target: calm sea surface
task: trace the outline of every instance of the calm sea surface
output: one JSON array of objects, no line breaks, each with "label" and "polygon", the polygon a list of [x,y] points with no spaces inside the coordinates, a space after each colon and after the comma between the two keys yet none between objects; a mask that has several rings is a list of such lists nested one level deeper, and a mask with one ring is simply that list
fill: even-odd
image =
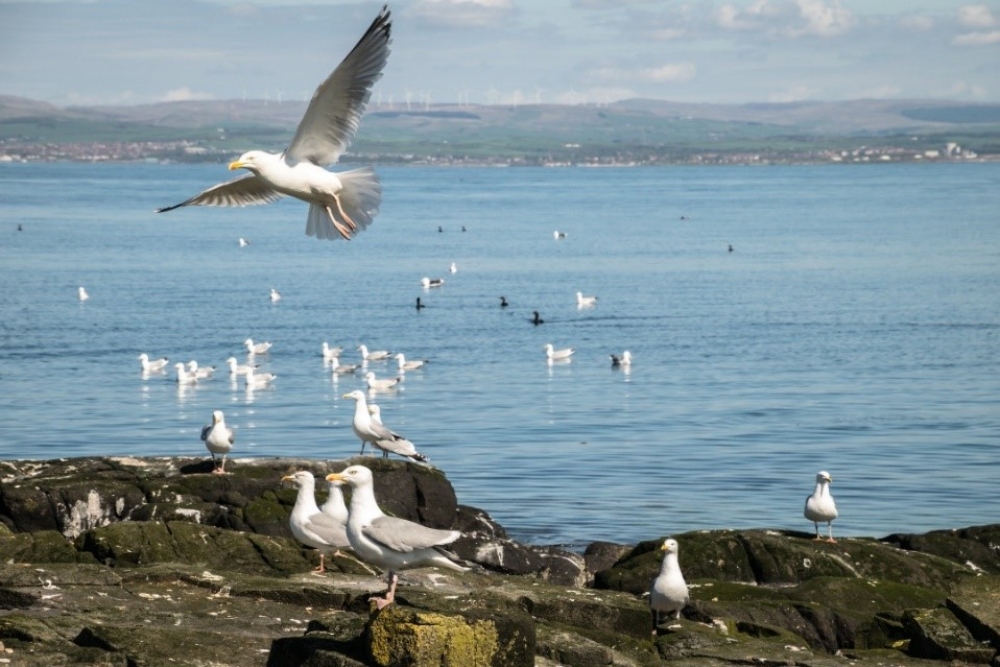
[{"label": "calm sea surface", "polygon": [[[207,455],[198,434],[216,408],[238,432],[235,456],[349,457],[360,449],[350,427],[354,403],[341,395],[362,385],[361,378],[332,379],[319,354],[323,340],[346,347],[343,361],[357,361],[359,344],[432,360],[424,370],[408,372],[401,390],[376,396],[387,425],[411,439],[454,482],[460,502],[485,509],[522,541],[576,545],[598,539],[630,542],[698,528],[765,527],[812,530],[801,511],[817,470],[829,470],[841,515],[836,534],[871,535],[1000,522],[1000,164],[590,169],[380,168],[386,199],[373,227],[351,242],[321,242],[304,236],[306,206],[297,200],[248,209],[185,209],[158,215],[152,212],[230,176],[223,166],[0,164],[0,458],[39,459],[93,455]],[[245,359],[245,338],[275,343],[262,365],[279,376],[272,388],[250,392],[227,378],[225,358]],[[220,367],[218,378],[185,389],[169,374],[141,377],[138,353]],[[549,366],[542,347],[576,347],[572,363]],[[610,368],[609,354],[629,349],[635,358],[630,374]],[[595,308],[577,309],[576,291],[600,298]],[[446,278],[442,289],[421,290],[422,276]],[[394,374],[394,365],[371,364],[378,376]],[[528,322],[534,309],[546,320],[540,327]],[[92,295],[84,304],[76,298],[80,284]],[[267,296],[272,286],[284,296],[273,305]]]}]

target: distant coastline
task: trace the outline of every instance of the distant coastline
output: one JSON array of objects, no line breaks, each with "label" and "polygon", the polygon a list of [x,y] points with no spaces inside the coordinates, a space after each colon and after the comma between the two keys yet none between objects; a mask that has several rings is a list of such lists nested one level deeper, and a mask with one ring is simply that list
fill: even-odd
[{"label": "distant coastline", "polygon": [[[1000,105],[981,105],[935,100],[865,100],[779,104],[701,105],[652,100],[627,100],[603,105],[514,105],[398,104],[391,108],[371,105],[345,163],[416,166],[558,166],[611,167],[665,165],[743,165],[889,162],[994,161],[1000,157]],[[250,145],[280,150],[290,138],[303,109],[303,102],[269,103],[263,100],[179,102],[137,106],[63,108],[30,99],[0,95],[0,162],[96,162],[225,163]]]}]

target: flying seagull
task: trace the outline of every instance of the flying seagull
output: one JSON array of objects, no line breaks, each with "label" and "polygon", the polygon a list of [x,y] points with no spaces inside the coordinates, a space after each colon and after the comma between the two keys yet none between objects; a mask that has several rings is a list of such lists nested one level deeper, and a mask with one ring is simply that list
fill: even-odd
[{"label": "flying seagull", "polygon": [[157,209],[163,212],[190,205],[215,206],[245,206],[271,203],[286,195],[309,202],[306,234],[322,239],[351,238],[369,225],[378,212],[381,200],[381,185],[373,169],[368,167],[336,173],[327,170],[325,166],[335,163],[348,146],[357,130],[375,82],[381,77],[389,52],[391,22],[389,9],[385,6],[352,50],[315,92],[291,142],[284,152],[276,154],[258,150],[247,151],[228,166],[230,170],[247,169],[250,173],[239,178],[216,185],[178,204]]}]

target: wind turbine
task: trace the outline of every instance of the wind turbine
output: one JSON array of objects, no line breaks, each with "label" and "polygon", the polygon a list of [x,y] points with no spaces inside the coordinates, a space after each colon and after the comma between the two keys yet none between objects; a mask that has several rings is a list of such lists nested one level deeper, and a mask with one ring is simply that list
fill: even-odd
[{"label": "wind turbine", "polygon": [[487,98],[488,104],[493,105],[497,103],[499,97],[499,93],[495,87],[491,86],[487,92]]}]

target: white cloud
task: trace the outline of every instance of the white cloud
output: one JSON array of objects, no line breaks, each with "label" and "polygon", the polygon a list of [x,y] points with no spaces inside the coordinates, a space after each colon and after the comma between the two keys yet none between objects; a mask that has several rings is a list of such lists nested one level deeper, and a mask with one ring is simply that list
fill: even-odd
[{"label": "white cloud", "polygon": [[958,9],[958,19],[961,24],[966,27],[975,29],[988,28],[997,25],[997,19],[993,15],[991,9],[986,5],[966,5]]},{"label": "white cloud", "polygon": [[1000,43],[1000,30],[986,32],[974,32],[956,36],[953,41],[954,44],[962,46],[973,46],[990,45]]},{"label": "white cloud", "polygon": [[687,62],[679,63],[665,64],[658,67],[641,70],[639,74],[642,79],[655,82],[680,82],[687,81],[693,78],[696,72],[696,67],[693,63]]},{"label": "white cloud", "polygon": [[680,63],[668,63],[656,67],[644,68],[631,68],[605,67],[591,70],[590,76],[595,79],[603,81],[618,82],[630,81],[660,83],[683,82],[692,79],[696,73],[696,66],[688,61]]},{"label": "white cloud", "polygon": [[414,16],[428,24],[450,27],[478,27],[494,25],[511,16],[514,11],[513,0],[417,0],[409,11]]},{"label": "white cloud", "polygon": [[761,32],[766,34],[789,37],[810,36],[828,37],[845,33],[855,25],[855,18],[851,11],[841,5],[840,0],[757,0],[742,10],[734,4],[724,4],[715,11],[715,22],[718,27],[728,30]]},{"label": "white cloud", "polygon": [[193,91],[188,87],[183,87],[169,91],[161,97],[159,101],[168,102],[203,100],[215,99],[213,95],[206,93],[198,93]]}]

